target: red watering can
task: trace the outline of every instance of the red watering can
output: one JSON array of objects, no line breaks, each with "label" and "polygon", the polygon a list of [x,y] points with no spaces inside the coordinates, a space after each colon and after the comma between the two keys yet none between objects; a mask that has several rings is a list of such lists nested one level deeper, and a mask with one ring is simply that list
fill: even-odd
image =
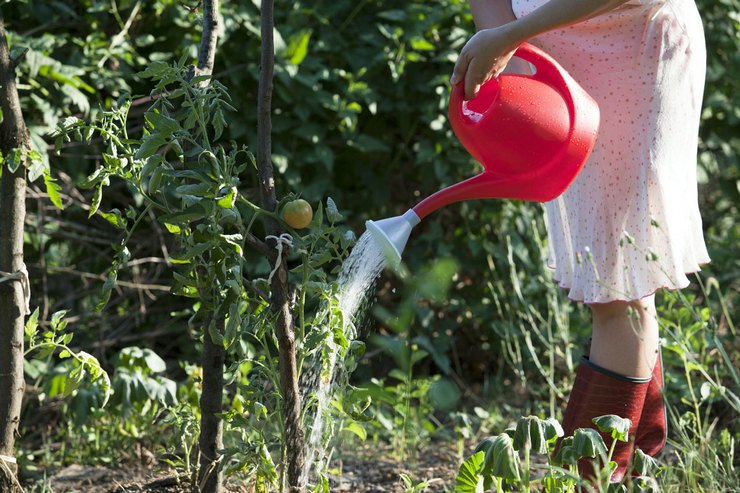
[{"label": "red watering can", "polygon": [[563,193],[576,177],[593,148],[599,125],[599,110],[596,103],[557,62],[537,47],[524,43],[518,49],[514,55],[532,64],[536,71],[533,75],[504,73],[482,85],[476,99],[464,101],[464,90],[462,82],[452,88],[449,104],[449,119],[456,136],[473,158],[482,163],[485,171],[473,177],[439,191],[425,199],[403,215],[377,221],[368,221],[365,225],[393,263],[398,263],[412,228],[433,211],[445,205],[465,200],[488,198],[505,198],[541,202],[550,201]]}]

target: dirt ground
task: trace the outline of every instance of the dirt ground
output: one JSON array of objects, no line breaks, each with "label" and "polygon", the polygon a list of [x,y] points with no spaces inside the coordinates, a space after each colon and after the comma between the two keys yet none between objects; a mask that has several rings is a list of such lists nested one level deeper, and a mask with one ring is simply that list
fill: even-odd
[{"label": "dirt ground", "polygon": [[[356,448],[350,452],[344,450],[344,457],[333,464],[338,473],[330,475],[330,492],[372,493],[404,493],[404,488],[399,474],[406,473],[416,484],[423,481],[429,484],[424,492],[437,493],[451,492],[460,462],[449,446],[432,446],[417,455],[415,460],[402,463],[395,459],[389,451],[367,446]],[[130,492],[171,493],[192,491],[171,472],[158,470],[158,468],[130,465],[113,469],[93,466],[71,465],[56,472],[45,481],[47,489],[42,488],[40,482],[34,487],[28,483],[29,491],[64,493],[117,493]],[[249,485],[228,482],[225,489],[229,493],[252,493]]]}]

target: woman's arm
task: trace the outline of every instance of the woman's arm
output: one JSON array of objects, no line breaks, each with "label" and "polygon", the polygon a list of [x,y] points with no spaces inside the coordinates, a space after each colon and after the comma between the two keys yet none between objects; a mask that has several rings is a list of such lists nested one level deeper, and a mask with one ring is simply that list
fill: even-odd
[{"label": "woman's arm", "polygon": [[[516,20],[516,17],[512,10],[511,0],[469,0],[469,5],[477,31],[498,27],[507,24]],[[532,74],[531,69],[528,63],[523,60],[515,58],[508,62],[504,71],[507,73],[515,73]]]},{"label": "woman's arm", "polygon": [[[474,98],[482,84],[502,72],[513,53],[520,44],[531,38],[548,31],[577,23],[614,9],[628,0],[551,0],[528,15],[497,27],[485,28],[474,35],[463,48],[456,63],[451,80],[452,84],[464,81],[466,98]],[[476,0],[477,8],[485,9],[494,0]],[[488,16],[481,17],[481,23],[487,22]],[[499,0],[496,7],[497,11],[502,10]]]},{"label": "woman's arm", "polygon": [[487,29],[501,26],[517,19],[512,11],[511,0],[469,0],[468,2],[474,21],[477,30]]}]

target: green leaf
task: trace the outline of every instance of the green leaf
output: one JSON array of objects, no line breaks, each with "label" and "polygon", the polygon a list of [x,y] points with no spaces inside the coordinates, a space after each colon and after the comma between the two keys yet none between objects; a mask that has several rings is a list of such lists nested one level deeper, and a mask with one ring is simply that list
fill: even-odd
[{"label": "green leaf", "polygon": [[655,479],[647,476],[637,476],[632,479],[633,489],[636,493],[660,493],[661,490]]},{"label": "green leaf", "polygon": [[100,216],[114,226],[119,229],[125,229],[127,224],[126,219],[122,217],[120,210],[114,208],[108,213],[102,211],[98,211]]},{"label": "green leaf", "polygon": [[403,10],[399,9],[392,9],[394,10],[389,10],[381,12],[377,15],[381,18],[387,20],[393,21],[400,22],[406,21],[407,17],[407,13]]},{"label": "green leaf", "polygon": [[148,111],[145,115],[146,120],[152,130],[152,134],[158,134],[165,138],[169,138],[175,132],[182,129],[178,121],[162,113],[154,111]]},{"label": "green leaf", "polygon": [[428,397],[437,410],[444,411],[450,411],[456,408],[461,395],[457,385],[450,379],[442,377],[432,383],[428,391]]},{"label": "green leaf", "polygon": [[350,422],[343,430],[351,432],[356,435],[363,441],[365,441],[367,437],[367,433],[364,427],[358,423],[354,422]]},{"label": "green leaf", "polygon": [[172,70],[168,64],[162,61],[154,61],[143,71],[137,73],[138,76],[145,78],[160,78]]},{"label": "green leaf", "polygon": [[182,230],[181,230],[180,226],[166,222],[163,222],[164,225],[168,232],[175,235],[180,234]]},{"label": "green leaf", "polygon": [[602,433],[609,433],[615,439],[624,442],[628,441],[629,430],[632,424],[631,420],[614,415],[605,415],[603,416],[597,417],[592,420],[593,422]]},{"label": "green leaf", "polygon": [[289,40],[286,48],[283,53],[290,63],[294,65],[300,65],[307,55],[310,40],[312,33],[312,29],[304,29],[292,35]]},{"label": "green leaf", "polygon": [[33,340],[38,331],[39,307],[36,308],[26,321],[24,329],[24,332],[29,341]]},{"label": "green leaf", "polygon": [[199,183],[195,184],[190,184],[177,186],[175,189],[176,194],[181,196],[186,195],[191,195],[202,198],[210,196],[213,194],[213,190],[214,184],[210,183]]},{"label": "green leaf", "polygon": [[218,206],[224,209],[232,209],[236,202],[237,194],[237,190],[235,186],[221,188],[216,197]]},{"label": "green leaf", "polygon": [[109,274],[103,286],[101,291],[101,295],[100,299],[95,308],[95,311],[99,313],[104,309],[108,302],[110,298],[112,290],[115,286],[117,278],[117,270],[112,270]]},{"label": "green leaf", "polygon": [[594,458],[599,455],[608,453],[603,439],[597,430],[589,428],[580,428],[575,430],[573,441],[573,446],[575,454],[580,458],[587,457]]},{"label": "green leaf", "polygon": [[656,460],[652,457],[647,455],[640,449],[636,447],[633,458],[633,466],[634,472],[640,476],[648,476],[654,473],[657,469],[658,465]]},{"label": "green leaf", "polygon": [[34,182],[39,176],[43,176],[47,174],[50,176],[50,170],[48,160],[37,151],[33,149],[28,152],[28,182]]},{"label": "green leaf", "polygon": [[108,177],[108,173],[106,169],[102,167],[99,167],[89,176],[86,179],[79,183],[79,187],[85,189],[91,188],[100,182]]},{"label": "green leaf", "polygon": [[214,140],[219,139],[227,125],[224,115],[223,111],[220,107],[214,112],[212,120],[212,124],[214,128]]},{"label": "green leaf", "polygon": [[51,327],[55,331],[62,331],[66,326],[66,322],[63,320],[67,313],[67,310],[61,310],[52,314],[50,322]]},{"label": "green leaf", "polygon": [[3,161],[8,164],[7,165],[8,170],[12,173],[15,173],[20,166],[23,161],[23,152],[18,149],[11,149]]},{"label": "green leaf", "polygon": [[489,475],[508,480],[520,480],[519,463],[519,458],[514,448],[511,437],[506,432],[498,435],[484,439],[475,450],[485,452],[485,461],[483,469],[484,477]]},{"label": "green leaf", "polygon": [[564,431],[560,423],[556,419],[552,418],[548,418],[543,421],[544,431],[546,440],[549,444],[554,445],[558,439],[564,435]]},{"label": "green leaf", "polygon": [[239,335],[239,331],[242,321],[239,304],[238,302],[234,302],[229,307],[229,315],[226,322],[225,331],[225,345],[229,345],[238,339]]},{"label": "green leaf", "polygon": [[436,259],[433,264],[421,272],[418,277],[418,287],[419,295],[423,298],[435,301],[445,301],[447,297],[447,293],[452,282],[453,277],[457,271],[457,263],[451,258]]},{"label": "green leaf", "polygon": [[186,225],[193,221],[202,219],[206,217],[206,212],[204,207],[200,204],[195,204],[178,213],[166,214],[159,217],[158,220],[164,224]]},{"label": "green leaf", "polygon": [[548,454],[548,444],[546,435],[544,422],[536,416],[529,416],[523,417],[518,420],[513,439],[513,445],[515,449],[520,451],[529,450],[536,454]]},{"label": "green leaf", "polygon": [[190,81],[190,85],[194,87],[198,86],[201,82],[210,81],[208,80],[212,79],[212,75],[206,74],[202,75],[200,75],[193,77]]},{"label": "green leaf", "polygon": [[558,465],[575,465],[578,459],[574,447],[574,436],[567,436],[561,441],[556,455],[553,460],[554,463]]},{"label": "green leaf", "polygon": [[435,49],[435,45],[423,38],[413,38],[411,41],[411,46],[414,50],[419,51],[430,51]]},{"label": "green leaf", "polygon": [[161,373],[166,371],[166,365],[164,360],[154,351],[145,347],[142,351],[143,358],[146,364],[152,373]]},{"label": "green leaf", "polygon": [[194,258],[210,250],[215,246],[215,242],[212,240],[207,242],[199,243],[187,248],[184,252],[179,252],[175,255],[171,255],[168,260],[174,264],[187,264]]},{"label": "green leaf", "polygon": [[327,198],[326,215],[329,222],[333,224],[339,222],[343,220],[343,215],[339,212],[334,200],[330,197]]},{"label": "green leaf", "polygon": [[462,463],[455,479],[454,493],[484,493],[483,478],[481,474],[485,456],[484,452],[481,451],[474,454]]},{"label": "green leaf", "polygon": [[208,329],[208,335],[213,343],[217,345],[224,345],[225,341],[223,336],[216,326],[215,324],[211,324]]},{"label": "green leaf", "polygon": [[93,197],[91,204],[90,210],[88,216],[88,218],[92,217],[97,211],[100,205],[102,198],[102,188],[104,182],[100,182],[96,188]]},{"label": "green leaf", "polygon": [[158,133],[151,133],[144,138],[141,145],[135,154],[135,159],[145,159],[156,153],[161,147],[167,143],[167,141],[163,136]]}]

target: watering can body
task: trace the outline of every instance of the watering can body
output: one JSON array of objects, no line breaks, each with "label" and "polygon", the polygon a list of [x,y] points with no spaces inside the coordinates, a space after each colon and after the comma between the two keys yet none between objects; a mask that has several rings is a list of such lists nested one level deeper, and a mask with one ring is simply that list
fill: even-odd
[{"label": "watering can body", "polygon": [[531,63],[537,71],[532,75],[504,74],[483,84],[476,98],[465,102],[462,82],[452,88],[448,109],[450,123],[456,135],[465,148],[485,168],[481,174],[442,190],[425,199],[413,208],[420,218],[445,205],[464,200],[487,198],[504,198],[543,202],[551,200],[563,193],[576,177],[593,148],[599,125],[599,109],[595,101],[548,54],[525,42],[514,55]]},{"label": "watering can body", "polygon": [[456,135],[465,148],[484,168],[483,172],[464,181],[443,189],[428,197],[401,216],[366,223],[368,230],[385,251],[389,259],[399,262],[411,229],[425,217],[438,208],[458,201],[488,198],[503,198],[542,202],[550,201],[564,192],[577,176],[594,146],[599,125],[599,108],[595,101],[548,54],[525,42],[513,55],[530,63],[535,69],[534,75],[504,74],[483,84],[475,100],[465,101],[462,82],[452,88],[448,112],[451,125]]}]

